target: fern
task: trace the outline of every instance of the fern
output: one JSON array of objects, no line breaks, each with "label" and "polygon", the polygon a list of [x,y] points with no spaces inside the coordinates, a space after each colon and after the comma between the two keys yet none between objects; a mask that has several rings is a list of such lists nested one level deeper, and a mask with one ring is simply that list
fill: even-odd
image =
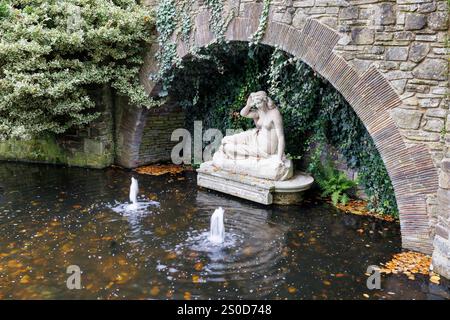
[{"label": "fern", "polygon": [[344,173],[336,169],[332,161],[328,160],[324,166],[320,162],[316,167],[316,172],[313,173],[315,177],[317,183],[322,191],[321,196],[326,197],[330,196],[333,203],[335,206],[339,203],[343,204],[347,204],[350,198],[349,192],[357,186],[357,181],[350,180]]}]

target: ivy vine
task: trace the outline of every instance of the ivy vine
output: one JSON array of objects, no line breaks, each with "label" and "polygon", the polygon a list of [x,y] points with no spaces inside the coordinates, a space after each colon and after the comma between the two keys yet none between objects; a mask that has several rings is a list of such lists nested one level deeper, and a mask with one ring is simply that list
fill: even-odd
[{"label": "ivy vine", "polygon": [[162,89],[160,92],[160,96],[167,96],[167,91],[173,79],[173,73],[171,72],[174,65],[178,62],[177,60],[176,43],[171,40],[171,38],[177,27],[177,18],[176,4],[175,0],[161,0],[157,8],[156,15],[156,27],[158,34],[158,41],[159,49],[156,55],[156,59],[158,63],[159,69],[158,73],[150,75],[150,79],[154,81],[162,81]]},{"label": "ivy vine", "polygon": [[250,41],[250,45],[252,46],[256,45],[261,41],[265,34],[267,27],[269,16],[271,1],[272,0],[264,0],[264,3],[262,13],[259,20],[259,24],[257,29],[255,33],[251,36]]}]

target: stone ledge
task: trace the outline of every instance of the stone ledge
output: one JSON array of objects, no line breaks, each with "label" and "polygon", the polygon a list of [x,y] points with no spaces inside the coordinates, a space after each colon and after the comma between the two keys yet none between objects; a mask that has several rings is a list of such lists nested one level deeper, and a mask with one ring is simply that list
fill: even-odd
[{"label": "stone ledge", "polygon": [[197,182],[198,186],[203,187],[228,194],[255,202],[267,205],[274,204],[281,204],[285,205],[299,203],[302,199],[302,194],[312,186],[314,179],[309,175],[302,172],[296,172],[293,178],[285,181],[274,181],[261,179],[243,175],[230,173],[217,169],[211,165],[203,165],[202,168],[197,169]]}]

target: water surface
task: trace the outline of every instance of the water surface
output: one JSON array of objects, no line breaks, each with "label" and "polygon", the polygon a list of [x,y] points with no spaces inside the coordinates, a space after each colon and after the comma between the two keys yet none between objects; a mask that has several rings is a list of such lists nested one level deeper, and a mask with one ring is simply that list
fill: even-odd
[{"label": "water surface", "polygon": [[[401,251],[399,225],[370,218],[346,214],[325,203],[311,201],[300,206],[267,207],[197,188],[193,171],[177,175],[145,176],[118,169],[94,170],[37,165],[0,163],[0,298],[13,299],[278,299],[365,299],[364,294],[373,299],[432,299],[449,298],[447,284],[435,285],[424,278],[412,281],[401,275],[382,276],[382,290],[367,290],[365,272],[369,265],[376,265],[389,260],[393,254]],[[225,211],[226,238],[223,246],[211,246],[207,239],[211,213],[220,205]],[[134,215],[120,210],[127,202],[131,175],[138,177],[140,190],[139,200],[146,203],[145,208]],[[69,265],[78,265],[82,271],[82,290],[69,290],[66,286],[66,270]]]}]

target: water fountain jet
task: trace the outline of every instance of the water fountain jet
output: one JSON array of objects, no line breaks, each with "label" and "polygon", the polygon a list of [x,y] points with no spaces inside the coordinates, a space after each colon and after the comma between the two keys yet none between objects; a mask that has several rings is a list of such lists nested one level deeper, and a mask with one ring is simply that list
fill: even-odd
[{"label": "water fountain jet", "polygon": [[221,244],[224,242],[225,238],[225,230],[223,214],[224,214],[224,210],[220,207],[216,209],[211,217],[210,228],[210,232],[209,241],[214,244]]},{"label": "water fountain jet", "polygon": [[131,210],[135,210],[138,209],[138,202],[137,197],[139,189],[138,186],[138,182],[136,178],[132,177],[131,180],[131,182],[129,194],[129,198],[131,202],[131,204],[127,206],[127,209]]}]

